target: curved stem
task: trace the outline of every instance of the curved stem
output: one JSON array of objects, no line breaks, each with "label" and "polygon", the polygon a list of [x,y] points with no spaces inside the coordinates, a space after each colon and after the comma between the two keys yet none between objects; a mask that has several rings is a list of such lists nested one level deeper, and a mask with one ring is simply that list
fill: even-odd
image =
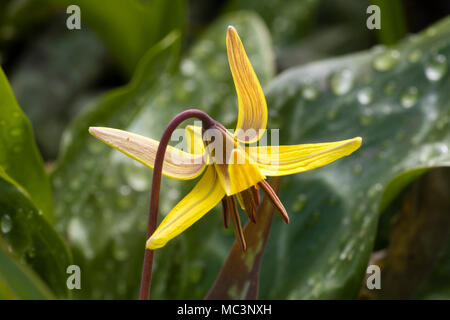
[{"label": "curved stem", "polygon": [[[207,114],[201,110],[193,109],[189,109],[179,114],[173,118],[165,130],[163,134],[157,150],[154,166],[151,193],[148,225],[147,236],[146,240],[153,234],[156,229],[160,190],[163,162],[165,153],[171,136],[174,130],[184,121],[190,118],[196,118],[202,121],[203,128],[208,128],[215,124],[215,121]],[[144,261],[143,266],[139,299],[142,300],[147,300],[149,296],[152,277],[153,260],[154,256],[154,250],[145,249]]]}]

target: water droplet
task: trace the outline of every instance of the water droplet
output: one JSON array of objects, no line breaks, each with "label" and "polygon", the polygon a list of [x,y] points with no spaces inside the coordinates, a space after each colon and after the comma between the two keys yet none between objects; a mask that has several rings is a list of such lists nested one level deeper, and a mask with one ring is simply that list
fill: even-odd
[{"label": "water droplet", "polygon": [[373,61],[373,66],[375,70],[383,72],[392,69],[397,63],[399,59],[400,55],[399,51],[395,50],[386,50],[386,51],[382,53],[375,57]]},{"label": "water droplet", "polygon": [[191,75],[195,73],[196,69],[196,64],[190,59],[186,59],[182,61],[181,66],[181,72],[185,75]]},{"label": "water droplet", "polygon": [[308,84],[303,88],[302,93],[303,98],[310,101],[314,100],[318,97],[319,93],[319,91],[317,87],[311,84]]},{"label": "water droplet", "polygon": [[0,224],[1,224],[1,231],[5,234],[9,233],[12,229],[12,221],[10,216],[6,214],[2,216]]},{"label": "water droplet", "polygon": [[417,49],[415,49],[409,53],[408,57],[408,61],[412,63],[419,61],[422,56],[422,54],[421,50]]},{"label": "water droplet", "polygon": [[411,87],[406,90],[406,92],[402,95],[401,99],[401,103],[404,108],[410,108],[416,104],[419,96],[418,89],[415,87]]},{"label": "water droplet", "polygon": [[383,187],[381,183],[376,183],[376,184],[369,188],[367,192],[367,195],[370,199],[370,197],[374,197],[376,195],[381,191]]},{"label": "water droplet", "polygon": [[365,105],[371,103],[371,102],[373,98],[373,91],[371,88],[367,87],[360,90],[357,95],[357,100],[358,98],[359,103]]},{"label": "water droplet", "polygon": [[337,95],[343,95],[347,93],[352,89],[354,81],[354,76],[353,72],[347,69],[344,69],[339,71],[332,74],[330,78],[330,86],[333,93]]},{"label": "water droplet", "polygon": [[433,81],[439,81],[445,75],[448,66],[446,57],[442,54],[438,54],[429,59],[425,68],[425,74],[428,80]]}]

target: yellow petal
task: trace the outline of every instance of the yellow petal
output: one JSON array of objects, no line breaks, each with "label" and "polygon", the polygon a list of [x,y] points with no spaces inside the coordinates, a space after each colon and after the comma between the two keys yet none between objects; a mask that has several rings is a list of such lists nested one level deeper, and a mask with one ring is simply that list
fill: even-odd
[{"label": "yellow petal", "polygon": [[342,157],[350,154],[360,147],[362,140],[359,136],[355,138],[334,142],[326,143],[306,144],[286,146],[249,147],[248,151],[251,158],[255,159],[258,164],[259,168],[264,175],[271,176],[277,176],[288,175],[314,169],[330,163]]},{"label": "yellow petal", "polygon": [[244,151],[238,148],[232,150],[230,159],[234,159],[232,163],[220,164],[214,163],[222,186],[228,196],[236,194],[255,185],[260,181],[266,178],[259,169],[257,164],[252,161],[249,157],[247,157]]},{"label": "yellow petal", "polygon": [[204,154],[204,146],[202,138],[202,128],[203,127],[199,126],[188,125],[185,130],[185,134],[187,146],[187,150],[189,153],[196,154]]},{"label": "yellow petal", "polygon": [[[224,128],[220,127],[215,127],[207,130],[204,135],[206,147],[206,153],[211,157],[218,174],[220,182],[227,195],[231,196],[257,184],[257,183],[266,178],[260,171],[256,162],[252,159],[248,157],[244,150],[231,133]],[[209,136],[214,137],[214,139],[209,140]]]},{"label": "yellow petal", "polygon": [[204,175],[191,192],[174,207],[163,220],[160,225],[147,242],[146,247],[153,250],[164,246],[170,240],[180,234],[213,208],[224,197],[225,193],[218,180],[217,173],[213,166],[208,166]]},{"label": "yellow petal", "polygon": [[[99,127],[90,127],[89,132],[95,137],[112,147],[122,152],[128,156],[140,162],[146,166],[153,169],[157,150],[159,142],[155,140],[125,131],[111,128]],[[196,178],[202,173],[205,166],[202,154],[194,155],[173,147],[169,146],[168,147],[165,155],[162,174],[166,176],[177,179],[184,180]]]},{"label": "yellow petal", "polygon": [[235,29],[231,25],[228,29],[226,43],[229,63],[237,93],[239,110],[236,131],[237,138],[241,141],[250,143],[258,140],[262,135],[266,127],[268,114],[267,110],[267,106],[263,91],[256,75],[247,56],[242,43]]}]

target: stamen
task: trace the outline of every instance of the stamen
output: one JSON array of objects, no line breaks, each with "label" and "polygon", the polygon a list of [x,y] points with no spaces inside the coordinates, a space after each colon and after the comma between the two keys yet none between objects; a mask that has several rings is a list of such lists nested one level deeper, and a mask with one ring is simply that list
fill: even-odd
[{"label": "stamen", "polygon": [[256,186],[251,187],[251,190],[253,194],[253,197],[255,201],[257,207],[259,207],[261,203],[260,196],[259,188],[258,185],[254,185]]},{"label": "stamen", "polygon": [[241,224],[239,215],[235,198],[232,196],[230,197],[226,197],[227,204],[227,208],[230,210],[231,218],[233,225],[234,230],[237,241],[240,243],[241,248],[245,253],[246,249],[246,244]]},{"label": "stamen", "polygon": [[225,228],[228,228],[229,222],[229,216],[230,216],[226,198],[227,198],[226,196],[221,200],[222,202],[222,210],[223,220]]},{"label": "stamen", "polygon": [[289,222],[289,218],[285,209],[274,190],[272,188],[267,181],[263,180],[262,179],[259,183],[259,184],[265,193],[271,200],[273,204],[280,214],[285,223],[288,224]]},{"label": "stamen", "polygon": [[243,190],[240,194],[242,197],[243,202],[244,206],[244,209],[247,215],[252,222],[255,223],[257,222],[256,213],[256,204],[253,195],[252,191],[250,189]]}]

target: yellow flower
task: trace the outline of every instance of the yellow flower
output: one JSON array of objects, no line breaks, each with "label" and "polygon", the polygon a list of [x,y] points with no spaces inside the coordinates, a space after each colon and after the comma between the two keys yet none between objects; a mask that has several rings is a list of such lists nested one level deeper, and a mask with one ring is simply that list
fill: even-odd
[{"label": "yellow flower", "polygon": [[[259,204],[259,194],[261,188],[272,201],[286,223],[290,222],[286,211],[276,194],[265,180],[267,176],[281,176],[302,172],[326,165],[337,159],[350,154],[361,146],[361,137],[336,142],[282,146],[249,146],[248,144],[258,141],[265,132],[268,114],[266,102],[263,91],[238,35],[234,27],[228,27],[226,43],[229,63],[237,93],[239,110],[236,130],[233,134],[218,123],[202,133],[202,127],[187,126],[185,132],[189,153],[168,145],[164,158],[162,174],[175,179],[193,179],[205,172],[193,190],[169,212],[156,230],[147,241],[146,248],[153,249],[162,247],[170,240],[185,230],[222,201],[224,223],[226,227],[230,218],[243,250],[246,248],[235,198],[248,215],[251,221],[256,222],[256,209]],[[90,127],[89,132],[102,141],[147,166],[153,169],[159,142],[139,135],[116,129],[100,127]],[[219,149],[207,135],[209,130],[224,143],[232,148]]]}]

